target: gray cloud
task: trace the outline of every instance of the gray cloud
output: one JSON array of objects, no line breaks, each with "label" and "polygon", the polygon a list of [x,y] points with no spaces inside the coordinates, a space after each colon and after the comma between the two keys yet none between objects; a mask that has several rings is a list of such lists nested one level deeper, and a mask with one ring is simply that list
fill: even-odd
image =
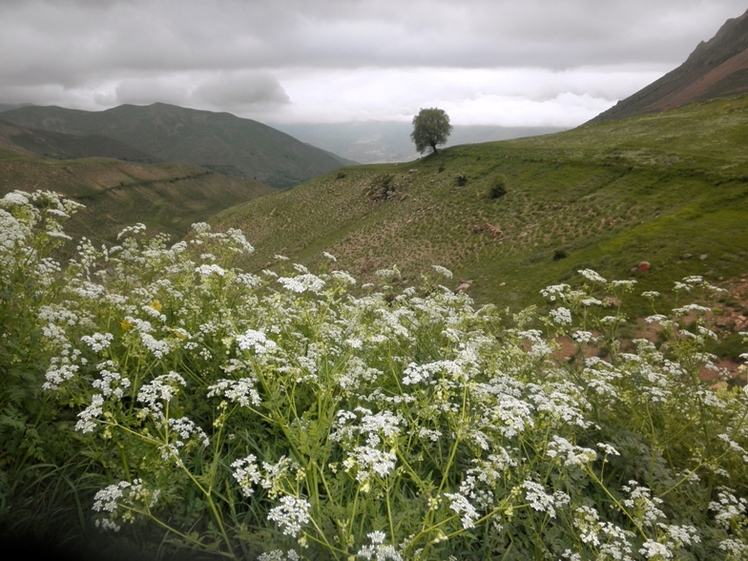
[{"label": "gray cloud", "polygon": [[193,100],[200,102],[205,102],[217,107],[222,107],[232,110],[241,110],[253,105],[282,105],[287,104],[291,101],[277,79],[269,73],[255,72],[244,73],[224,74],[200,85],[193,91]]},{"label": "gray cloud", "polygon": [[[327,97],[338,97],[339,113],[360,119],[368,117],[363,105],[356,106],[353,93],[366,97],[360,85],[386,92],[388,84],[371,80],[388,80],[403,69],[423,71],[424,89],[432,93],[422,101],[473,103],[479,98],[518,96],[537,101],[557,99],[560,94],[588,95],[607,103],[630,93],[622,83],[642,87],[630,73],[637,73],[641,81],[678,65],[700,41],[709,39],[727,18],[740,16],[747,6],[740,0],[461,0],[214,0],[0,0],[0,102],[62,103],[88,109],[120,103],[146,103],[162,101],[278,118],[309,119],[312,98],[325,105]],[[438,89],[445,68],[455,70],[454,76],[469,76],[456,70],[519,71],[520,82],[504,85],[495,82]],[[414,109],[409,90],[391,104],[391,118]],[[610,81],[581,79],[590,68]],[[545,78],[528,80],[528,69],[543,70]],[[412,100],[418,99],[418,84],[413,84]],[[321,91],[333,79],[336,89]]]}]

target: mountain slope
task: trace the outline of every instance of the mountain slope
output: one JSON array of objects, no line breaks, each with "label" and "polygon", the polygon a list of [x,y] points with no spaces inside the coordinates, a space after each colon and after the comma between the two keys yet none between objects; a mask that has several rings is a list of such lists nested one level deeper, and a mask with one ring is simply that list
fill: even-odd
[{"label": "mountain slope", "polygon": [[[406,165],[374,165],[346,168],[292,189],[228,209],[210,220],[219,227],[241,227],[257,250],[248,265],[254,269],[284,266],[273,257],[281,253],[314,268],[324,262],[323,250],[338,257],[338,266],[370,280],[376,270],[398,264],[406,283],[420,284],[422,274],[432,274],[431,265],[443,265],[455,271],[455,279],[446,282],[453,289],[462,281],[472,281],[468,292],[482,302],[520,306],[540,299],[538,293],[543,286],[565,281],[579,269],[591,267],[612,278],[626,278],[642,260],[651,263],[651,271],[639,277],[641,290],[658,290],[687,274],[708,274],[712,280],[748,273],[748,135],[748,96],[728,101],[713,101],[670,112],[584,127],[555,135],[449,148]],[[503,183],[507,194],[493,188]]]},{"label": "mountain slope", "polygon": [[682,65],[633,95],[619,102],[615,106],[592,119],[590,123],[610,121],[648,113],[663,111],[680,107],[693,102],[740,95],[748,92],[748,11],[740,17],[728,20],[713,38],[707,42],[701,42]]},{"label": "mountain slope", "polygon": [[117,233],[124,227],[140,222],[146,224],[149,230],[164,232],[177,239],[185,235],[191,224],[233,205],[274,192],[270,187],[246,178],[224,176],[189,164],[167,163],[152,165],[101,158],[70,160],[45,159],[16,146],[0,133],[0,196],[14,190],[53,190],[81,203],[86,207],[72,218],[67,229],[76,237],[85,236],[97,243],[115,241]]},{"label": "mountain slope", "polygon": [[145,163],[160,163],[162,160],[117,140],[100,135],[75,135],[22,127],[7,122],[0,119],[0,137],[15,146],[44,157],[49,157],[59,159],[72,159],[94,157],[100,157]]},{"label": "mountain slope", "polygon": [[101,135],[112,138],[165,161],[184,162],[207,168],[224,174],[252,178],[277,188],[289,187],[340,167],[343,162],[325,151],[303,143],[288,135],[255,121],[239,118],[230,114],[193,110],[160,103],[147,106],[124,105],[101,112],[90,112],[51,107],[30,106],[3,112],[2,119],[24,127],[77,135]]}]

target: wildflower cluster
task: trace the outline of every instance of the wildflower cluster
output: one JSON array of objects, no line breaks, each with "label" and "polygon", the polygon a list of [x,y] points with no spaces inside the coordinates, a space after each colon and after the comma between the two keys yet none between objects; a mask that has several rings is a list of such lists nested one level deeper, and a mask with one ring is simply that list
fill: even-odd
[{"label": "wildflower cluster", "polygon": [[[661,340],[622,343],[616,333],[625,318],[601,304],[605,298],[619,299],[636,288],[630,281],[609,281],[592,270],[581,271],[581,288],[558,284],[543,291],[551,306],[547,315],[528,309],[512,319],[437,285],[422,293],[410,287],[397,295],[372,285],[359,295],[356,283],[328,254],[324,274],[282,261],[279,271],[256,275],[237,269],[234,259],[253,250],[238,230],[218,234],[201,222],[186,240],[172,244],[139,225],[123,231],[115,247],[96,249],[84,241],[67,267],[55,267],[27,249],[38,234],[31,196],[17,194],[0,204],[1,262],[38,271],[60,271],[54,280],[40,274],[32,292],[45,295],[32,311],[47,358],[35,384],[59,410],[54,426],[69,425],[72,452],[93,460],[77,476],[81,482],[99,482],[90,510],[99,527],[125,532],[131,522],[167,535],[169,543],[252,559],[436,559],[440,558],[569,559],[672,559],[720,554],[726,559],[741,559],[748,549],[748,461],[748,395],[738,388],[711,389],[699,373],[714,360],[703,349],[710,336],[707,322],[690,321],[708,311],[682,305],[651,320],[663,330]],[[560,356],[556,342],[564,336],[577,345],[575,357]],[[395,267],[377,275],[385,284],[400,275]],[[23,290],[18,280],[2,269],[3,282]],[[692,278],[682,284],[709,289]]]}]

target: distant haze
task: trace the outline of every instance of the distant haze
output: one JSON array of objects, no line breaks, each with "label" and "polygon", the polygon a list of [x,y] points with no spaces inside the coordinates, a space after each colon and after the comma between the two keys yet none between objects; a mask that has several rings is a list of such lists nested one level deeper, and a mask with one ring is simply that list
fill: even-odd
[{"label": "distant haze", "polygon": [[[370,122],[357,123],[309,124],[270,124],[276,128],[287,133],[302,141],[332,152],[347,159],[366,164],[410,161],[420,157],[411,140],[412,124],[403,122]],[[456,125],[453,129],[446,146],[486,142],[546,134],[557,132],[564,129],[555,127],[508,127],[485,125]]]},{"label": "distant haze", "polygon": [[708,40],[728,18],[740,16],[747,8],[743,0],[442,0],[217,0],[1,0],[0,17],[0,104],[31,103],[99,111],[126,103],[140,105],[163,102],[191,108],[224,111],[263,122],[286,123],[330,123],[384,121],[409,122],[422,106],[446,109],[454,125],[498,125],[508,127],[571,127],[581,124],[679,65],[701,40]]}]

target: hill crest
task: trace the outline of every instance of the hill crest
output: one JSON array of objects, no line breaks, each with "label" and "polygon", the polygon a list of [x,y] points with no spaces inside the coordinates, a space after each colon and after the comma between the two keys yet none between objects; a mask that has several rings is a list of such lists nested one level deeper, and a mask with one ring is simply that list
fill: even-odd
[{"label": "hill crest", "polygon": [[333,170],[343,165],[344,161],[323,150],[304,143],[287,134],[253,120],[240,118],[231,114],[189,109],[162,103],[157,103],[147,106],[123,105],[100,112],[92,112],[55,107],[29,106],[2,112],[2,119],[23,127],[76,135],[102,135],[117,140],[164,161],[181,162],[200,166],[220,173],[255,179],[276,188],[287,188]]}]

